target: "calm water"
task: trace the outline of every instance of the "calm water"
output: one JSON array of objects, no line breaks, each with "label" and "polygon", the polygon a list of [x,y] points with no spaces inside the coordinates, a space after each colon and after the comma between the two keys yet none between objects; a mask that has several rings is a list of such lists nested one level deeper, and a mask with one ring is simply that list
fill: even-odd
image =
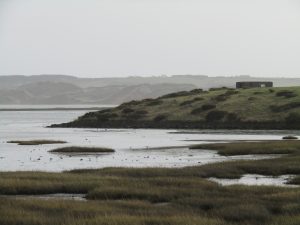
[{"label": "calm water", "polygon": [[[280,139],[286,134],[300,135],[294,131],[236,131],[234,132],[225,130],[219,131],[162,130],[144,129],[90,129],[46,128],[46,126],[55,123],[69,122],[86,112],[81,110],[67,111],[55,111],[0,111],[0,171],[29,171],[33,170],[46,171],[60,171],[78,168],[128,167],[179,167],[197,165],[219,161],[243,158],[254,158],[253,156],[235,157],[220,157],[215,151],[205,150],[190,150],[186,147],[179,147],[199,143],[204,143],[222,141],[247,140],[273,140]],[[69,145],[110,147],[117,151],[111,154],[81,155],[65,155],[48,153],[48,150]],[[31,140],[34,139],[50,139],[67,141],[67,144],[35,146],[20,146],[16,144],[10,144],[6,141],[17,140]],[[151,149],[158,147],[168,147],[170,146],[177,146],[177,148]],[[256,158],[262,158],[266,156],[256,156]]]},{"label": "calm water", "polygon": [[91,105],[85,104],[87,105],[0,105],[0,110],[14,109],[18,110],[19,109],[49,109],[64,108],[71,109],[82,108],[80,109],[89,108],[100,108],[113,107],[116,105]]},{"label": "calm water", "polygon": [[213,181],[225,186],[238,184],[239,185],[270,185],[274,186],[291,187],[300,187],[297,185],[287,184],[288,181],[295,177],[296,176],[291,175],[271,176],[267,176],[256,174],[246,174],[241,177],[242,178],[236,179],[227,179],[213,178],[209,178],[209,180]]}]

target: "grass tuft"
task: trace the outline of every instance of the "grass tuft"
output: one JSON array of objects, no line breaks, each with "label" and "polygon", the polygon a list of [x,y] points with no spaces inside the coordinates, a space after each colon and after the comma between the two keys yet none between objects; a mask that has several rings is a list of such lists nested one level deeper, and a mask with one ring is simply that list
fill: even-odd
[{"label": "grass tuft", "polygon": [[14,141],[9,141],[6,143],[14,143],[20,145],[36,145],[53,144],[61,144],[68,143],[64,141],[52,140],[31,140],[27,141],[19,140],[12,140]]},{"label": "grass tuft", "polygon": [[58,148],[50,151],[48,152],[59,153],[111,153],[116,151],[114,150],[109,148],[95,147],[85,147],[72,146],[68,147]]}]

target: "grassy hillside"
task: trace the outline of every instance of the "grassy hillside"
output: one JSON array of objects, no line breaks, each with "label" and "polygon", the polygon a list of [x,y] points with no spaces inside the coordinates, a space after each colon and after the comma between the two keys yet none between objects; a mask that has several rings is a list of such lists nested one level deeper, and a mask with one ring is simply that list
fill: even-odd
[{"label": "grassy hillside", "polygon": [[89,113],[70,123],[64,124],[59,126],[76,127],[111,127],[160,128],[220,128],[283,129],[291,129],[300,128],[300,87],[279,88],[230,89],[224,88],[212,89],[208,91],[203,91],[200,89],[196,89],[189,92],[181,92],[170,94],[154,99],[147,99],[140,101],[132,101],[121,105],[115,108],[102,111]]}]

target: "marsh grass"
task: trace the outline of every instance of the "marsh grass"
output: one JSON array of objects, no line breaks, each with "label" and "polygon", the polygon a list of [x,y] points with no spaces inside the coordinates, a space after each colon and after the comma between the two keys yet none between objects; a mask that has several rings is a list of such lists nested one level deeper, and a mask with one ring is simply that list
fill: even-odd
[{"label": "marsh grass", "polygon": [[[110,168],[94,170],[77,170],[60,173],[22,172],[0,172],[0,194],[4,195],[27,194],[76,193],[86,194],[89,201],[85,202],[28,199],[24,200],[15,200],[10,198],[0,197],[0,224],[11,225],[48,225],[52,224],[63,225],[102,224],[111,225],[205,225],[235,225],[239,224],[248,225],[296,225],[300,220],[300,188],[275,187],[271,186],[246,186],[242,185],[222,186],[203,178],[210,177],[238,177],[246,173],[252,173],[272,175],[289,174],[300,174],[300,158],[297,141],[271,141],[273,142],[247,143],[244,148],[240,143],[211,145],[209,149],[228,151],[231,155],[238,154],[241,150],[252,153],[264,151],[273,154],[272,148],[283,149],[289,148],[295,150],[285,152],[284,157],[271,159],[224,162],[195,167],[177,168]],[[300,182],[299,176],[294,179],[294,183]]]},{"label": "marsh grass", "polygon": [[[239,178],[244,174],[251,174],[272,175],[276,176],[288,174],[296,175],[300,174],[300,141],[294,140],[282,140],[280,141],[247,142],[244,142],[197,145],[189,147],[192,149],[204,149],[217,150],[218,154],[226,156],[246,155],[269,154],[276,155],[277,153],[280,157],[270,159],[258,160],[243,160],[228,162],[223,162],[212,164],[208,164],[201,167],[200,173],[202,177],[232,178]],[[293,179],[290,183],[295,183],[297,179]]]},{"label": "marsh grass", "polygon": [[253,225],[270,224],[276,222],[276,218],[289,217],[290,224],[294,224],[291,218],[299,216],[300,212],[298,205],[300,198],[300,189],[283,188],[267,186],[263,187],[232,186],[222,187],[215,183],[196,176],[186,177],[185,175],[168,177],[159,177],[164,171],[163,167],[157,176],[142,177],[130,176],[131,170],[144,170],[142,169],[123,169],[128,171],[127,176],[120,175],[114,170],[106,169],[105,174],[100,170],[90,173],[90,171],[67,172],[59,174],[26,172],[6,173],[0,173],[0,190],[3,190],[3,185],[11,186],[6,190],[13,194],[13,190],[24,193],[24,187],[28,194],[58,192],[72,193],[76,192],[85,193],[91,201],[85,202],[29,199],[25,200],[16,200],[0,196],[0,224],[15,225],[56,224],[60,225],[67,224],[73,225],[86,224],[128,225],[135,224],[171,225],[176,224],[222,225],[245,224]]},{"label": "marsh grass", "polygon": [[20,145],[36,145],[53,144],[63,144],[68,142],[56,140],[30,140],[26,141],[22,140],[13,140],[11,141],[6,142],[8,143],[12,143]]},{"label": "marsh grass", "polygon": [[109,148],[97,147],[86,147],[70,146],[71,147],[56,148],[58,149],[51,150],[48,152],[57,153],[112,153],[116,151],[114,150]]},{"label": "marsh grass", "polygon": [[219,143],[217,144],[213,144],[195,145],[190,147],[190,149],[204,149],[217,150],[220,155],[228,156],[237,155],[261,154],[283,154],[300,153],[300,141],[269,141],[267,142],[245,142],[227,143],[223,144]]},{"label": "marsh grass", "polygon": [[43,224],[48,225],[84,225],[89,224],[94,225],[98,224],[111,225],[172,225],[180,225],[185,224],[214,225],[221,224],[219,219],[214,219],[201,215],[201,216],[194,213],[187,213],[175,208],[163,207],[158,207],[146,202],[138,201],[126,201],[122,202],[108,201],[96,201],[85,203],[81,203],[69,201],[38,201],[38,200],[22,201],[0,200],[0,223],[7,225],[39,225]]}]

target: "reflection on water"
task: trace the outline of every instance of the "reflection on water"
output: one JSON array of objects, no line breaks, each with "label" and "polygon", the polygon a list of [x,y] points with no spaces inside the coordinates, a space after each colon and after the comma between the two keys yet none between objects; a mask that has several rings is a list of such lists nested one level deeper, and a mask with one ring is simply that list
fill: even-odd
[{"label": "reflection on water", "polygon": [[[184,146],[192,144],[214,142],[218,140],[232,141],[235,140],[277,140],[286,135],[296,133],[288,131],[265,131],[264,133],[253,131],[203,131],[199,132],[191,131],[178,132],[174,130],[134,129],[82,129],[60,128],[46,128],[49,124],[66,122],[70,121],[85,113],[85,111],[75,111],[20,111],[0,112],[0,171],[32,170],[49,171],[56,171],[69,170],[77,168],[129,167],[179,167],[197,165],[218,161],[229,160],[233,160],[242,157],[227,157],[219,156],[215,151],[203,150],[190,150]],[[47,153],[46,151],[59,147],[72,145],[85,146],[110,147],[117,151],[111,154],[77,155],[64,155]],[[67,144],[46,145],[34,146],[21,146],[14,144],[8,144],[7,141],[16,140],[31,140],[33,139],[46,139],[67,141]],[[175,148],[159,148],[157,147],[182,146]],[[248,158],[254,158],[251,156],[242,156]]]},{"label": "reflection on water", "polygon": [[213,178],[209,178],[209,180],[219,183],[224,186],[231,185],[239,184],[246,185],[270,185],[275,186],[294,187],[299,187],[296,185],[287,184],[289,180],[290,180],[295,176],[291,175],[271,176],[267,176],[255,174],[245,174],[239,179],[227,179]]},{"label": "reflection on water", "polygon": [[87,201],[86,196],[85,194],[72,194],[62,193],[58,193],[56,194],[52,194],[34,195],[0,195],[1,198],[5,198],[21,200],[35,199],[44,200],[63,200],[82,201]]}]

